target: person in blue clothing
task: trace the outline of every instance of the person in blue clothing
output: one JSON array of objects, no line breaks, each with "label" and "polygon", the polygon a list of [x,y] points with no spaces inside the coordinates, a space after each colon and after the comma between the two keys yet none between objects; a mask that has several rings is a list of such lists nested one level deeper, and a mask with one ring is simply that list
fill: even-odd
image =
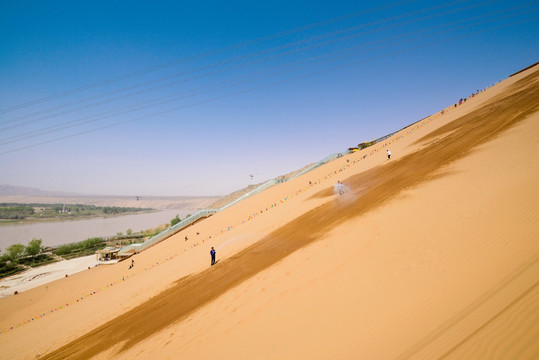
[{"label": "person in blue clothing", "polygon": [[214,248],[212,247],[210,252],[211,258],[211,265],[213,266],[215,264],[215,260],[216,252]]}]

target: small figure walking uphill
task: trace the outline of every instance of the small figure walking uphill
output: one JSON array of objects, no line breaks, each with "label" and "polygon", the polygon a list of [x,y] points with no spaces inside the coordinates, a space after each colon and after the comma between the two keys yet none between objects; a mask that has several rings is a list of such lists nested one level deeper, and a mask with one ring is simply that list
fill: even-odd
[{"label": "small figure walking uphill", "polygon": [[215,260],[216,252],[213,246],[210,251],[211,259],[211,265],[212,267],[215,263]]}]

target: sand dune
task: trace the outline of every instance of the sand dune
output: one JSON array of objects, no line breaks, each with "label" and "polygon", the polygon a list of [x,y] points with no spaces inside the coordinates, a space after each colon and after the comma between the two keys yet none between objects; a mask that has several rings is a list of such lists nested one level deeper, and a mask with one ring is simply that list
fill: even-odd
[{"label": "sand dune", "polygon": [[[539,71],[536,66],[510,78],[456,108],[432,116],[394,135],[383,143],[336,160],[295,179],[269,189],[187,229],[160,244],[134,257],[136,266],[131,271],[123,264],[89,270],[0,301],[0,358],[7,358],[151,358],[205,359],[210,357],[267,359],[328,358],[348,359],[469,358],[531,359],[539,356],[538,276],[539,272],[539,189],[539,161],[532,156],[538,149]],[[333,183],[342,180],[348,191],[342,196],[333,194]],[[209,247],[217,248],[219,264],[209,268]],[[386,160],[385,149],[393,151],[392,160]]]}]

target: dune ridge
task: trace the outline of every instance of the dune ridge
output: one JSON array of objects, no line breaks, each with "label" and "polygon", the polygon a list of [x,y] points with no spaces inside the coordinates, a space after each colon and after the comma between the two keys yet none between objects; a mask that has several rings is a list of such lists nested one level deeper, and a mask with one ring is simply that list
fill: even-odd
[{"label": "dune ridge", "polygon": [[[111,347],[120,352],[128,350],[156,333],[186,317],[234,287],[280,261],[289,255],[318,240],[336,227],[385,205],[404,191],[436,178],[446,176],[438,171],[463,157],[479,145],[486,143],[535,113],[539,108],[538,72],[536,71],[514,83],[508,91],[493,98],[486,104],[418,140],[419,149],[395,161],[391,161],[346,179],[346,184],[351,190],[353,200],[334,198],[330,188],[317,192],[311,199],[325,202],[276,230],[266,237],[218,264],[218,266],[178,280],[174,286],[141,305],[67,345],[49,354],[44,358],[89,358]],[[527,305],[534,302],[528,298],[537,292],[534,284],[522,296]],[[411,351],[402,355],[405,359],[418,352]],[[521,302],[516,300],[507,310],[511,310]],[[457,354],[457,351],[451,351],[443,356]],[[461,352],[464,346],[456,346]],[[502,319],[503,313],[499,317],[492,320]]]}]

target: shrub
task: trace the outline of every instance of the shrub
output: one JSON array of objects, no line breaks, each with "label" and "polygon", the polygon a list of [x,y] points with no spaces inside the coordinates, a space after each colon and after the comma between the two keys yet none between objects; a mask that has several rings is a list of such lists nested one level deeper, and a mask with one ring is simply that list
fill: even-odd
[{"label": "shrub", "polygon": [[17,243],[19,244],[14,244],[9,246],[6,250],[7,254],[8,254],[9,258],[12,262],[16,262],[21,256],[24,252],[25,248],[23,244]]},{"label": "shrub", "polygon": [[177,216],[170,221],[170,225],[173,226],[180,222],[181,221],[179,217],[179,215],[175,215]]},{"label": "shrub", "polygon": [[62,245],[57,248],[54,252],[55,254],[60,255],[68,254],[68,253],[72,252],[75,247],[74,244],[65,244],[67,245]]},{"label": "shrub", "polygon": [[38,255],[40,253],[41,249],[42,240],[40,239],[35,239],[35,238],[31,240],[25,250],[26,254],[32,256]]},{"label": "shrub", "polygon": [[0,262],[0,277],[5,277],[11,275],[12,275],[23,270],[24,270],[24,268],[10,261],[6,261],[4,262]]},{"label": "shrub", "polygon": [[104,247],[105,243],[103,239],[98,237],[99,238],[90,238],[80,242],[76,243],[68,244],[59,246],[54,252],[57,255],[63,256],[65,258],[70,258],[80,256],[89,255],[99,249]]}]

